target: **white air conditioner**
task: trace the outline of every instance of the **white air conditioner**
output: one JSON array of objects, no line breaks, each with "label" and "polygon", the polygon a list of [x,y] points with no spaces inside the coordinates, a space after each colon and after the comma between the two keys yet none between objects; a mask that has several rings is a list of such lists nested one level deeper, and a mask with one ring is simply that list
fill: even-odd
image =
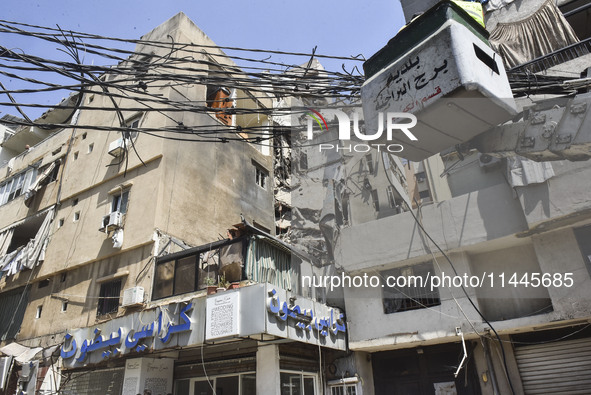
[{"label": "white air conditioner", "polygon": [[486,168],[495,166],[501,163],[500,159],[487,154],[479,154],[479,161],[480,167]]},{"label": "white air conditioner", "polygon": [[108,231],[115,230],[121,228],[122,224],[122,220],[123,214],[118,211],[114,211],[109,214],[104,216],[102,220],[100,231]]},{"label": "white air conditioner", "polygon": [[114,141],[109,144],[108,154],[117,157],[121,156],[125,151],[126,147],[127,146],[129,142],[124,140],[122,137]]},{"label": "white air conditioner", "polygon": [[144,298],[144,288],[137,286],[138,287],[129,288],[124,290],[123,295],[122,306],[124,307],[136,305],[143,304]]}]

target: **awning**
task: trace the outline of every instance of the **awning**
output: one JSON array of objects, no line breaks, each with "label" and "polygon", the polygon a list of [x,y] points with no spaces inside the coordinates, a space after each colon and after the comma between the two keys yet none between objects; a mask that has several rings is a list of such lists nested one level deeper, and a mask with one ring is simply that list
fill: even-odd
[{"label": "awning", "polygon": [[[4,355],[13,357],[18,362],[22,364],[26,363],[33,360],[38,359],[41,355],[37,356],[43,351],[43,348],[41,347],[30,348],[14,342],[0,348],[0,350]],[[54,346],[54,352],[57,347],[58,346]]]}]

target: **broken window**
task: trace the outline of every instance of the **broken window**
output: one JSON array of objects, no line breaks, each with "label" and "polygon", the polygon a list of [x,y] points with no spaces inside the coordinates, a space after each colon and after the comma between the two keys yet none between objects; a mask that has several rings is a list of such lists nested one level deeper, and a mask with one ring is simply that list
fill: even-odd
[{"label": "broken window", "polygon": [[441,305],[438,288],[431,289],[428,279],[434,275],[434,271],[432,261],[419,264],[385,271],[380,273],[384,282],[383,287],[383,303],[384,313],[387,314]]},{"label": "broken window", "polygon": [[121,278],[113,281],[102,283],[100,286],[99,296],[97,310],[97,316],[116,312],[118,311],[121,288]]},{"label": "broken window", "polygon": [[127,210],[129,195],[129,190],[127,190],[119,194],[113,195],[111,208],[111,212],[119,212],[123,214],[125,214]]},{"label": "broken window", "polygon": [[51,221],[53,220],[54,210],[49,210],[33,216],[14,224],[0,233],[0,271],[9,276],[25,269],[31,269],[44,260],[44,254],[47,243]]},{"label": "broken window", "polygon": [[215,117],[227,126],[232,126],[232,116],[227,109],[234,107],[234,102],[231,96],[231,92],[228,88],[212,85],[208,85],[207,88],[206,99],[206,103],[209,108],[217,110],[215,112]]},{"label": "broken window", "polygon": [[243,246],[242,239],[223,240],[217,247],[210,245],[205,248],[198,248],[188,251],[158,258],[156,265],[152,300],[194,292],[205,288],[209,285],[218,285],[221,276],[228,282],[238,281],[242,280],[242,250]]}]

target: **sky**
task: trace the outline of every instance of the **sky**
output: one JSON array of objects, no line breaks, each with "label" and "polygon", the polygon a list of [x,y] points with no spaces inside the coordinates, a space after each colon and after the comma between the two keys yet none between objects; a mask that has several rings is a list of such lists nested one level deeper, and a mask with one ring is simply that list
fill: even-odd
[{"label": "sky", "polygon": [[[88,0],[84,1],[74,0],[4,0],[1,19],[17,22],[53,27],[113,37],[137,39],[177,13],[182,11],[191,19],[218,45],[309,53],[317,45],[317,53],[328,55],[353,56],[361,54],[367,59],[385,45],[396,33],[404,23],[400,0],[368,0],[361,2],[328,0],[324,1],[300,0],[296,1],[270,0],[236,1],[171,0],[167,1],[145,0],[141,1],[129,0]],[[0,33],[0,45],[15,50],[48,58],[68,59],[52,44]],[[19,96],[16,100],[31,103],[56,104],[66,95],[63,91],[50,94],[30,94]],[[0,74],[0,81],[9,89],[21,88],[23,83]],[[274,54],[271,60],[294,64],[307,63],[307,58],[285,58]],[[334,71],[341,70],[342,61],[320,60],[326,68]],[[27,115],[33,119],[41,115],[45,110],[26,108]],[[7,113],[19,115],[14,108],[0,106],[0,117]],[[105,64],[104,60],[86,56],[84,62]],[[6,95],[1,95],[0,102],[8,102]]]}]

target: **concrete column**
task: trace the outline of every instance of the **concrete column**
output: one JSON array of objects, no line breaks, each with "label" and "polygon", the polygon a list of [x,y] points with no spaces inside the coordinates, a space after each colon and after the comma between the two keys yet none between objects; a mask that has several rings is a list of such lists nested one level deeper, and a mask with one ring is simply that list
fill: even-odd
[{"label": "concrete column", "polygon": [[278,345],[259,343],[256,356],[256,393],[263,395],[271,395],[280,393],[280,379],[279,350]]}]

